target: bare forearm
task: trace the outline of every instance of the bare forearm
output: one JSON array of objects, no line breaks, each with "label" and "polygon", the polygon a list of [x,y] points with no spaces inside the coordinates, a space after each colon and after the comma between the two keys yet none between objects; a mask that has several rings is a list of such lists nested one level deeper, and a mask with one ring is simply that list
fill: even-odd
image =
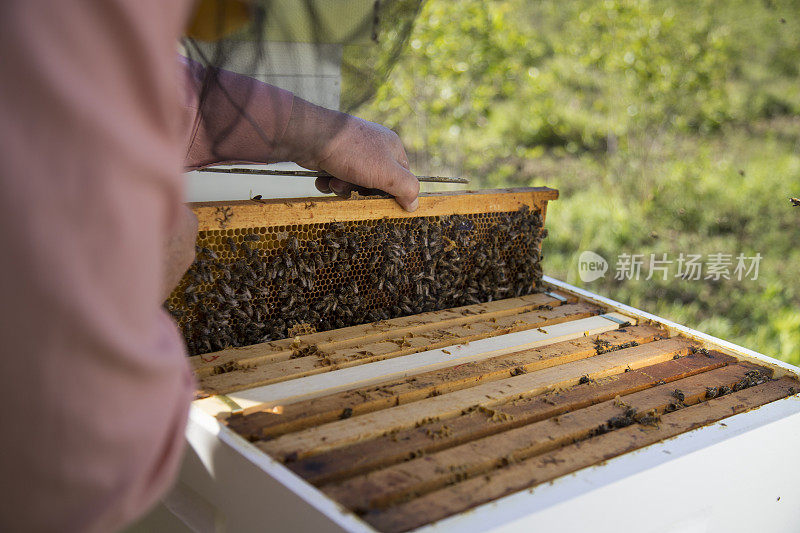
[{"label": "bare forearm", "polygon": [[184,84],[184,98],[185,120],[190,127],[185,163],[186,170],[199,168],[210,165],[241,161],[266,163],[285,160],[286,149],[281,140],[290,118],[293,96],[290,92],[239,74],[219,69],[207,70],[197,63],[181,57],[181,65]]},{"label": "bare forearm", "polygon": [[184,60],[185,73],[188,85],[186,109],[199,115],[192,130],[186,164],[188,169],[228,162],[243,161],[263,163],[293,161],[307,168],[327,171],[338,178],[317,182],[320,191],[344,194],[354,186],[380,189],[394,195],[400,205],[409,210],[415,210],[419,186],[415,177],[408,169],[407,157],[399,137],[385,127],[342,113],[317,106],[272,86],[235,73],[219,71],[210,89],[206,89],[203,101],[199,100],[206,72],[196,63]]}]

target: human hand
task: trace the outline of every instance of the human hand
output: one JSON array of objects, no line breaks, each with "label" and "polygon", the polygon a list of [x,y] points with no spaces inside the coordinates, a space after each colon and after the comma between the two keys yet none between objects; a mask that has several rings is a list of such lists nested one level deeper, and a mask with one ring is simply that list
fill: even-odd
[{"label": "human hand", "polygon": [[419,182],[409,169],[407,156],[398,135],[385,127],[353,116],[322,108],[295,97],[292,115],[284,140],[300,149],[295,151],[294,161],[305,168],[327,171],[336,178],[318,178],[316,183],[317,189],[324,193],[332,192],[340,196],[348,196],[352,190],[361,188],[382,190],[394,196],[397,202],[408,211],[415,211],[418,206]]},{"label": "human hand", "polygon": [[179,219],[172,233],[168,235],[165,244],[163,272],[164,272],[164,280],[162,292],[163,300],[167,299],[195,259],[195,246],[198,233],[198,221],[196,215],[184,204],[179,215]]}]

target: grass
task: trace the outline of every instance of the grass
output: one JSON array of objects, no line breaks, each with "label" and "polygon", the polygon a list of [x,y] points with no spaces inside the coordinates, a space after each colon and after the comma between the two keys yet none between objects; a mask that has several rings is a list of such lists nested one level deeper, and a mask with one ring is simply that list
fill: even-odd
[{"label": "grass", "polygon": [[[791,207],[788,198],[800,190],[800,119],[768,121],[746,131],[729,127],[711,136],[667,135],[632,146],[630,150],[605,157],[542,158],[540,175],[534,167],[525,178],[509,180],[509,185],[529,185],[545,183],[561,189],[562,197],[547,210],[550,235],[544,245],[544,271],[550,275],[683,324],[795,364],[800,364],[800,289],[796,282],[800,267],[800,209]],[[659,272],[650,280],[613,280],[618,255],[628,253],[677,260],[680,253],[707,256],[714,253],[761,255],[757,280],[685,280],[675,277],[677,264],[669,265],[669,280],[663,281]],[[578,274],[578,255],[585,250],[592,250],[609,260],[609,271],[603,279],[583,284]],[[647,265],[641,270],[646,277]]]}]

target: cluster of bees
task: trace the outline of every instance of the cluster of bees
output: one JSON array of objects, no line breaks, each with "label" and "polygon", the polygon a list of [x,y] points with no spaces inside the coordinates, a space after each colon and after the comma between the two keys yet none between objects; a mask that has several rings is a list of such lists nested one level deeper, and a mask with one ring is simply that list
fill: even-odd
[{"label": "cluster of bees", "polygon": [[[542,273],[540,265],[540,242],[546,235],[539,212],[524,208],[516,212],[446,216],[302,226],[296,231],[264,234],[255,232],[222,239],[216,246],[199,238],[196,260],[166,307],[181,325],[191,355],[286,338],[293,328],[322,331],[436,310],[524,295],[539,290]],[[307,238],[310,226],[322,226],[316,238]],[[268,242],[278,240],[278,246],[268,246]]]}]

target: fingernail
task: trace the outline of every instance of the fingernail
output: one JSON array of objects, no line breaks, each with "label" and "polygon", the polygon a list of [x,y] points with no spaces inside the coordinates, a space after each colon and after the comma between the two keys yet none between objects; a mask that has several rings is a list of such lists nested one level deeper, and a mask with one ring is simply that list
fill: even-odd
[{"label": "fingernail", "polygon": [[407,209],[409,212],[413,212],[417,210],[419,206],[419,202],[418,198],[415,198],[412,202]]}]

